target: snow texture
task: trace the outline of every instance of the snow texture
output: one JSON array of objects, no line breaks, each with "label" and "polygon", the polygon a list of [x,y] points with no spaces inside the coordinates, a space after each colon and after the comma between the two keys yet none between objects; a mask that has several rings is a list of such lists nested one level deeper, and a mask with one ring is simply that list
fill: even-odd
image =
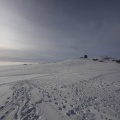
[{"label": "snow texture", "polygon": [[21,65],[3,66],[0,67],[0,120],[120,120],[120,64],[110,61],[105,61],[101,62],[82,58],[84,59],[74,59],[56,63],[38,64]]}]

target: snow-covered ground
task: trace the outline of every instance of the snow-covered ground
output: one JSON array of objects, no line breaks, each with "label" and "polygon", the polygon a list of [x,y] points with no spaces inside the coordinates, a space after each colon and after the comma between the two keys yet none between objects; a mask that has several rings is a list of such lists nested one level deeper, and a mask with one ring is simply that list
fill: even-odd
[{"label": "snow-covered ground", "polygon": [[71,59],[73,60],[62,61],[64,62],[42,64],[26,65],[1,66],[0,67],[0,120],[120,120],[120,64],[114,62],[108,61],[103,62],[95,61],[88,59]]}]

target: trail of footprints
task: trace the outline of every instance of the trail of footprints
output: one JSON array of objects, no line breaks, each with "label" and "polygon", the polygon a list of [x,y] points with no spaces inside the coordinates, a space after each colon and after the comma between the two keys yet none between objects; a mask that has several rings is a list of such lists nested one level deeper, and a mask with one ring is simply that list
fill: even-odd
[{"label": "trail of footprints", "polygon": [[[113,93],[116,91],[112,91],[112,92],[107,89],[102,89],[106,86],[101,86],[94,84],[94,79],[93,79],[89,81],[90,82],[84,80],[77,83],[68,84],[64,84],[64,82],[60,87],[57,83],[53,85],[54,84],[50,81],[45,82],[41,81],[23,81],[17,82],[11,87],[12,91],[13,91],[12,96],[8,97],[4,104],[5,105],[0,106],[0,120],[39,120],[44,112],[42,107],[40,106],[43,102],[50,105],[59,113],[64,117],[69,118],[67,119],[82,120],[97,120],[97,118],[96,114],[98,114],[99,115],[101,120],[114,120],[115,117],[117,119],[115,120],[120,120],[120,103],[120,96],[120,92],[116,93]],[[38,95],[37,96],[37,99],[35,99],[34,94]],[[108,87],[107,85],[108,88],[111,87],[111,83]],[[33,92],[35,89],[36,93]]]},{"label": "trail of footprints", "polygon": [[13,115],[11,119],[30,120],[37,120],[39,117],[39,113],[38,115],[36,109],[37,109],[35,101],[33,102],[32,98],[30,94],[30,93],[32,89],[32,87],[27,84],[26,81],[21,81],[23,82],[19,82],[17,83],[11,88],[13,91],[12,97],[8,98],[8,99],[4,104],[4,105],[0,107],[0,120],[5,120],[3,119],[7,120],[10,116],[11,118],[11,114]]}]

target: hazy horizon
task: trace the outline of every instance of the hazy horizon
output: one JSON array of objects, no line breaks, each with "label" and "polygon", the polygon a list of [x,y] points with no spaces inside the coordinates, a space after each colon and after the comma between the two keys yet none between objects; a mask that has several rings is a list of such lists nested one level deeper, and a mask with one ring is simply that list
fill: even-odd
[{"label": "hazy horizon", "polygon": [[90,57],[110,56],[111,57],[120,58],[120,33],[119,35],[120,27],[120,1],[118,0],[113,1],[113,0],[70,0],[32,0],[26,1],[22,0],[18,1],[14,0],[0,0],[0,61],[25,62],[45,62],[58,61],[75,58],[78,58],[86,54]]}]

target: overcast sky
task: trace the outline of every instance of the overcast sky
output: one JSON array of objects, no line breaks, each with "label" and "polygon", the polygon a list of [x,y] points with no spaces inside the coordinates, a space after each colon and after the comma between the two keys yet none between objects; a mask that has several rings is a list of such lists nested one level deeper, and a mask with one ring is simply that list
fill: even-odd
[{"label": "overcast sky", "polygon": [[15,61],[42,61],[61,60],[73,58],[78,58],[86,54],[91,57],[108,56],[116,57],[120,57],[120,0],[0,0],[0,60]]}]

